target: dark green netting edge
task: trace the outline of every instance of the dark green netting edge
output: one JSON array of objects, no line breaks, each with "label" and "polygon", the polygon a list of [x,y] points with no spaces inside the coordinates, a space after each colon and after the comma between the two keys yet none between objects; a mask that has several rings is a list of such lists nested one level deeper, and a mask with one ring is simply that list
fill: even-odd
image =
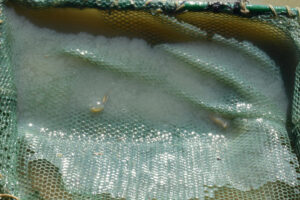
[{"label": "dark green netting edge", "polygon": [[[259,5],[246,5],[243,7],[242,3],[238,2],[234,3],[218,3],[220,2],[212,3],[203,2],[185,1],[174,1],[166,0],[168,1],[148,0],[53,0],[11,0],[28,6],[40,8],[55,7],[66,7],[89,8],[95,8],[107,10],[111,9],[130,10],[140,10],[159,9],[165,13],[170,13],[188,11],[207,11],[229,13],[252,16],[255,15],[267,14],[286,15],[290,17],[296,17],[300,15],[299,9],[279,6]],[[245,10],[249,10],[246,13]]]},{"label": "dark green netting edge", "polygon": [[[65,7],[84,8],[96,8],[104,10],[116,9],[119,10],[159,10],[165,13],[174,13],[188,11],[201,12],[199,11],[212,12],[217,12],[234,14],[249,17],[253,17],[261,21],[267,22],[284,30],[295,42],[297,49],[297,54],[300,58],[300,35],[299,31],[300,9],[276,6],[272,7],[264,5],[246,5],[246,9],[249,10],[249,13],[242,12],[241,4],[237,2],[233,4],[207,3],[198,2],[172,1],[128,0],[46,0],[10,0],[28,6],[38,8]],[[17,150],[16,107],[16,102],[7,101],[10,114],[10,118],[9,137],[0,134],[1,145],[6,144],[6,146],[0,146],[1,149],[4,148],[8,149],[6,153],[0,155],[0,175],[0,193],[18,194],[16,169],[17,163],[16,156],[8,159],[8,155],[16,154]],[[5,31],[6,27],[5,17],[2,12],[4,0],[0,0],[0,20],[4,20],[0,25],[1,34],[0,37],[0,57],[1,71],[0,76],[6,79],[6,85],[0,87],[12,93],[4,93],[15,99],[16,91],[12,74],[12,68],[9,45],[9,39]],[[295,76],[290,78],[295,79],[291,114],[292,130],[294,144],[298,157],[300,157],[300,62],[296,68]],[[280,24],[279,19],[269,17],[274,15],[274,10],[280,18]],[[99,199],[108,198],[103,194],[95,199]],[[288,18],[298,18],[299,20],[292,20],[292,26]],[[94,198],[87,195],[87,199]],[[1,97],[3,96],[3,92],[1,92]]]},{"label": "dark green netting edge", "polygon": [[17,150],[17,131],[16,108],[16,89],[14,81],[13,72],[13,68],[11,60],[10,51],[10,39],[8,36],[6,31],[7,29],[6,19],[3,13],[3,0],[0,0],[0,67],[0,77],[1,81],[0,86],[0,149],[0,193],[10,193],[8,194],[18,193],[17,182],[16,180],[17,176],[16,170],[17,158],[16,154]]},{"label": "dark green netting edge", "polygon": [[[294,92],[293,96],[292,115],[292,119],[293,127],[292,131],[293,135],[291,135],[295,138],[292,138],[295,144],[292,146],[295,146],[295,149],[298,156],[298,160],[300,157],[300,63],[299,63],[296,69],[295,78]],[[300,48],[300,45],[297,46]],[[298,53],[300,54],[299,51]]]}]

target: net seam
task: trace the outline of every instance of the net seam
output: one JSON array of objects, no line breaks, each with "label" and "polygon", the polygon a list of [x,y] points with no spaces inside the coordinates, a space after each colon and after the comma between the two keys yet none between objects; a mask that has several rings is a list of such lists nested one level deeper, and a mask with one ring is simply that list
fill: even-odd
[{"label": "net seam", "polygon": [[[106,10],[114,9],[127,10],[135,10],[160,9],[166,13],[175,13],[184,8],[184,10],[193,11],[218,12],[227,13],[241,15],[262,15],[269,14],[270,10],[273,14],[275,13],[278,15],[286,15],[289,17],[296,17],[300,15],[300,11],[295,8],[291,8],[288,6],[277,6],[271,7],[267,5],[251,5],[248,0],[242,0],[232,3],[224,3],[216,2],[214,7],[211,7],[212,4],[207,2],[168,0],[161,1],[147,0],[136,1],[134,0],[126,0],[122,1],[118,0],[109,0],[85,1],[60,0],[54,7],[69,7],[70,3],[72,7],[89,8],[96,8]],[[45,8],[49,7],[53,7],[49,1],[35,1],[33,2],[29,0],[14,0],[20,4],[26,4],[32,7]]]},{"label": "net seam", "polygon": [[1,197],[6,197],[15,199],[16,200],[21,200],[19,198],[9,194],[0,194],[1,199],[3,198]]},{"label": "net seam", "polygon": [[175,12],[179,12],[178,11],[183,9],[185,6],[185,2],[181,3],[178,7],[178,4],[176,4],[176,8],[177,7],[175,11]]},{"label": "net seam", "polygon": [[298,7],[296,7],[296,9],[298,12],[298,20],[300,23],[300,8]]},{"label": "net seam", "polygon": [[246,4],[248,1],[246,0],[242,0],[240,3],[240,8],[241,6],[240,12],[243,14],[248,14],[251,12],[247,9]]},{"label": "net seam", "polygon": [[287,16],[289,17],[293,17],[293,14],[290,7],[287,5],[285,6],[287,11]]},{"label": "net seam", "polygon": [[276,11],[274,7],[270,4],[271,5],[268,5],[274,16],[277,17],[278,16]]}]

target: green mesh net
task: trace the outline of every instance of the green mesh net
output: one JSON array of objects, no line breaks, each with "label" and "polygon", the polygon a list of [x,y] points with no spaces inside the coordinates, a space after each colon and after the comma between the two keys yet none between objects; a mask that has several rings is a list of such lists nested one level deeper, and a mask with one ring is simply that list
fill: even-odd
[{"label": "green mesh net", "polygon": [[299,73],[300,24],[299,9],[268,5],[251,5],[244,1],[239,2],[231,1],[220,2],[132,0],[62,0],[58,1],[28,0],[16,0],[8,2],[0,1],[1,15],[0,55],[1,59],[0,84],[0,199],[44,200],[117,199],[210,199],[300,199],[300,174],[299,167],[300,143]]}]

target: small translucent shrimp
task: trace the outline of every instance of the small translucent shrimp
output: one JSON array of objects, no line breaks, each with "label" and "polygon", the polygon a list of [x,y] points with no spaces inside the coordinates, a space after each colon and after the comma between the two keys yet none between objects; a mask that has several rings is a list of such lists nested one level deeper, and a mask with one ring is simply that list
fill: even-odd
[{"label": "small translucent shrimp", "polygon": [[93,113],[100,113],[104,110],[104,106],[108,100],[108,95],[104,95],[104,98],[103,96],[101,103],[99,100],[96,104],[96,106],[91,107],[90,111]]},{"label": "small translucent shrimp", "polygon": [[212,122],[218,126],[224,129],[228,128],[228,121],[227,121],[224,119],[220,117],[212,115],[209,116],[209,117]]},{"label": "small translucent shrimp", "polygon": [[101,152],[95,152],[94,155],[99,156],[103,155],[103,153]]},{"label": "small translucent shrimp", "polygon": [[104,95],[104,97],[102,99],[102,103],[105,104],[108,100],[108,95]]},{"label": "small translucent shrimp", "polygon": [[99,113],[103,111],[104,109],[104,107],[93,107],[89,110],[93,113]]},{"label": "small translucent shrimp", "polygon": [[62,153],[58,153],[57,152],[56,157],[60,158],[64,156],[63,155]]}]

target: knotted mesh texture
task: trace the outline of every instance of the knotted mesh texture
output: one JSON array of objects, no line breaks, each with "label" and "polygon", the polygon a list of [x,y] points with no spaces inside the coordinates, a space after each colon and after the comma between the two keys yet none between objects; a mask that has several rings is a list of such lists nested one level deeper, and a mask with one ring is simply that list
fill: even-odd
[{"label": "knotted mesh texture", "polygon": [[[200,12],[184,2],[124,1],[15,1],[39,8],[5,7],[3,12],[7,17],[2,16],[1,71],[1,193],[12,194],[21,199],[69,199],[280,199],[299,199],[299,164],[294,149],[299,148],[298,118],[298,100],[299,24],[296,9],[291,10],[293,15],[279,12],[275,19],[271,10],[263,15],[244,15],[239,4],[215,4]],[[37,27],[46,22],[54,31]],[[83,10],[49,7],[88,7]],[[27,16],[26,20],[20,20],[16,13]],[[79,33],[81,29],[95,35]]]}]

